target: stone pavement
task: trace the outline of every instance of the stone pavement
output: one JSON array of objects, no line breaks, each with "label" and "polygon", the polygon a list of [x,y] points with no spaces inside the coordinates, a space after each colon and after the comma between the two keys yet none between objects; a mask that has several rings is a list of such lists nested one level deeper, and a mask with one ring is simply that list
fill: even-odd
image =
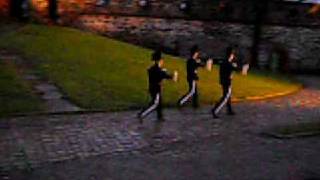
[{"label": "stone pavement", "polygon": [[173,109],[165,110],[166,122],[157,124],[153,115],[146,119],[144,125],[139,125],[135,116],[137,111],[86,114],[21,117],[0,120],[0,163],[2,179],[125,179],[285,179],[320,179],[320,144],[319,137],[313,137],[304,139],[284,140],[265,137],[261,134],[270,128],[281,125],[320,120],[320,78],[312,77],[303,77],[299,78],[306,83],[307,87],[297,94],[274,100],[243,103],[235,105],[237,116],[227,116],[221,113],[221,119],[213,120],[209,112],[209,107],[204,107],[197,111],[187,108],[180,110]]}]

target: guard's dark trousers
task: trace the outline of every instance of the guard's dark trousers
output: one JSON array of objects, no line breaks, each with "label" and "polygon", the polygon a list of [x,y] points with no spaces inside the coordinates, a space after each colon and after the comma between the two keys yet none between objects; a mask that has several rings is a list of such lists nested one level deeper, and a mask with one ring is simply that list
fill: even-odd
[{"label": "guard's dark trousers", "polygon": [[231,102],[231,98],[232,90],[231,85],[222,85],[223,95],[219,101],[212,110],[212,112],[216,115],[218,114],[223,107],[223,106],[227,105],[227,111],[228,113],[232,113],[233,111],[232,112]]},{"label": "guard's dark trousers", "polygon": [[178,102],[179,107],[180,106],[182,106],[187,102],[188,102],[189,99],[192,98],[192,105],[195,109],[196,108],[199,106],[198,102],[198,98],[197,81],[195,80],[190,80],[192,81],[188,81],[189,89],[188,93],[181,98]]},{"label": "guard's dark trousers", "polygon": [[161,93],[159,92],[152,92],[154,93],[150,93],[152,99],[150,103],[149,102],[149,106],[144,109],[139,113],[139,117],[142,118],[144,118],[149,114],[155,110],[157,110],[157,117],[158,119],[162,119],[163,115],[162,117],[162,104],[161,100],[162,102]]}]

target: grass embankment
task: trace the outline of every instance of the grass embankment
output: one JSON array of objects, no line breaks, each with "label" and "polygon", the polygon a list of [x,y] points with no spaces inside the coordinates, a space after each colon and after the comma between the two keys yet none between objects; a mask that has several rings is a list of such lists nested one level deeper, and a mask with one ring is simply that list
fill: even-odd
[{"label": "grass embankment", "polygon": [[[73,29],[60,27],[50,27],[38,25],[27,25],[19,30],[8,33],[1,38],[0,47],[12,49],[22,53],[29,59],[38,64],[37,70],[61,87],[66,94],[75,102],[81,106],[89,109],[96,108],[108,110],[115,110],[126,109],[134,107],[140,107],[146,105],[148,99],[147,88],[147,75],[146,70],[152,63],[150,59],[151,50],[146,49],[103,37]],[[284,78],[277,78],[256,73],[253,73],[248,76],[235,75],[234,82],[234,97],[241,98],[248,96],[255,96],[297,89],[298,85]],[[187,85],[185,79],[185,63],[182,59],[170,56],[165,56],[165,66],[170,71],[175,70],[179,70],[180,80],[178,83],[166,82],[164,89],[164,103],[167,105],[175,105],[178,98],[187,91]],[[208,104],[217,100],[221,93],[220,87],[218,84],[218,72],[216,66],[212,72],[200,70],[200,80],[199,84],[200,100],[202,104]]]},{"label": "grass embankment", "polygon": [[41,110],[40,100],[33,95],[30,88],[17,74],[17,72],[14,66],[8,64],[4,64],[0,58],[0,117],[3,117],[13,113],[22,113]]}]

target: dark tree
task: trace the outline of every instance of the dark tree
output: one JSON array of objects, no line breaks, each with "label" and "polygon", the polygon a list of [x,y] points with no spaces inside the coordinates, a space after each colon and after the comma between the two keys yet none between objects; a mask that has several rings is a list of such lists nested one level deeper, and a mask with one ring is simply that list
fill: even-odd
[{"label": "dark tree", "polygon": [[22,16],[23,15],[23,11],[22,6],[23,0],[11,0],[10,3],[10,13],[11,17],[18,18],[19,20]]},{"label": "dark tree", "polygon": [[58,19],[57,6],[58,8],[57,1],[58,0],[49,0],[49,18],[54,22],[56,22]]},{"label": "dark tree", "polygon": [[253,41],[253,45],[251,50],[252,58],[252,62],[251,63],[253,67],[259,68],[258,60],[259,50],[259,46],[261,41],[262,29],[263,24],[265,20],[266,16],[268,12],[268,0],[264,1],[253,1],[255,0],[251,1],[254,2],[255,14],[256,15],[254,21],[254,28]]}]

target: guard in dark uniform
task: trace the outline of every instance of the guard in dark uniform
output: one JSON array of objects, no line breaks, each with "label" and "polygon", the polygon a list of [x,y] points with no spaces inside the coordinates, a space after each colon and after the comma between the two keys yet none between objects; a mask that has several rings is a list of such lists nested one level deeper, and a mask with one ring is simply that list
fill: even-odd
[{"label": "guard in dark uniform", "polygon": [[232,111],[231,101],[232,87],[231,89],[232,73],[233,71],[237,70],[237,66],[235,54],[235,50],[231,47],[228,47],[226,51],[226,57],[220,65],[220,74],[219,72],[220,78],[220,84],[222,88],[223,95],[219,101],[212,110],[213,119],[214,118],[219,118],[218,115],[217,115],[224,105],[227,105],[227,114],[231,115],[235,114],[233,110]]},{"label": "guard in dark uniform", "polygon": [[192,105],[194,108],[198,108],[199,104],[198,103],[198,97],[197,82],[199,79],[197,72],[197,69],[200,67],[204,67],[205,65],[205,63],[201,62],[199,49],[198,46],[194,45],[190,50],[191,56],[187,61],[187,66],[186,64],[187,72],[187,80],[189,88],[189,92],[179,99],[178,103],[178,107],[182,107],[191,97],[192,99]]},{"label": "guard in dark uniform", "polygon": [[157,110],[157,117],[159,121],[164,121],[162,113],[161,89],[161,83],[163,79],[172,79],[173,77],[174,76],[168,74],[165,69],[162,69],[163,64],[163,60],[161,57],[161,51],[157,51],[152,54],[152,60],[156,63],[148,69],[149,83],[149,92],[151,96],[152,99],[148,107],[144,109],[138,114],[138,118],[140,119],[140,123],[142,123],[142,119],[155,110]]}]

